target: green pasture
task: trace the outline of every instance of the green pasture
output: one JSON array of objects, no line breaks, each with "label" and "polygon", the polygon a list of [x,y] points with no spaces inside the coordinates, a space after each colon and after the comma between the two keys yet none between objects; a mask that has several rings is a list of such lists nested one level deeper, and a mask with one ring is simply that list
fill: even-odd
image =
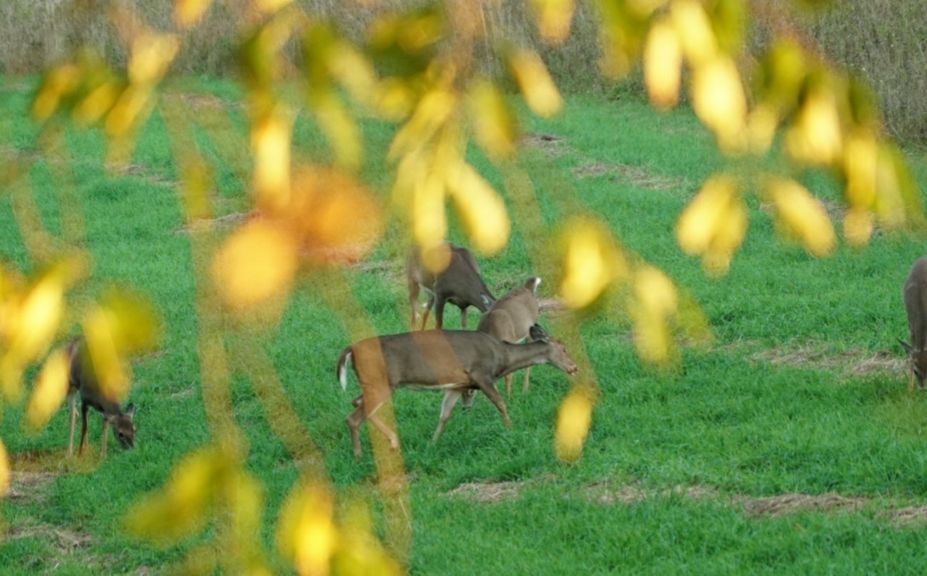
[{"label": "green pasture", "polygon": [[[413,538],[409,561],[412,574],[920,574],[927,563],[927,397],[909,392],[898,338],[908,336],[899,290],[913,260],[924,253],[924,237],[877,232],[867,249],[840,248],[823,261],[778,238],[769,210],[751,198],[749,234],[726,276],[713,279],[677,247],[673,223],[704,179],[726,163],[688,109],[660,115],[633,98],[571,97],[562,115],[546,121],[522,117],[528,137],[518,163],[530,175],[544,217],[552,230],[581,206],[606,221],[627,248],[664,270],[700,303],[714,331],[711,345],[684,348],[679,368],[663,372],[642,365],[634,353],[627,320],[604,310],[582,323],[582,337],[602,390],[581,461],[564,465],[553,453],[554,418],[569,381],[551,366],[534,369],[529,393],[521,393],[519,376],[508,408],[514,425],[506,430],[492,405],[481,397],[469,412],[458,409],[437,445],[430,442],[442,395],[399,391],[394,403],[409,484]],[[65,462],[68,417],[63,407],[43,432],[30,434],[21,426],[22,405],[4,405],[0,434],[13,462],[14,492],[0,504],[6,534],[0,542],[0,574],[160,573],[208,535],[165,549],[126,536],[121,517],[132,502],[161,486],[180,457],[210,440],[201,395],[191,247],[178,200],[176,167],[164,122],[157,111],[142,129],[129,169],[107,171],[101,134],[69,128],[65,140],[94,270],[88,295],[114,284],[131,285],[152,299],[165,325],[160,350],[136,363],[137,448],[122,452],[110,441],[110,457],[98,466]],[[364,457],[355,462],[345,421],[357,382],[344,394],[333,375],[337,355],[350,341],[307,277],[301,281],[279,325],[262,338],[293,408],[323,453],[328,473],[341,497],[367,499],[376,507],[368,427],[364,427]],[[247,379],[237,372],[230,385],[235,417],[249,440],[248,469],[265,484],[264,545],[271,554],[277,511],[299,474]],[[170,88],[188,95],[191,119],[204,118],[197,107],[219,107],[235,131],[200,130],[200,146],[215,167],[217,216],[247,210],[247,173],[232,167],[221,144],[246,147],[246,115],[236,90],[224,82],[188,81]],[[26,179],[46,227],[58,232],[62,222],[54,167],[44,160],[27,113],[33,82],[3,77],[0,81],[0,166],[16,153],[32,159]],[[404,331],[408,321],[400,232],[395,224],[364,266],[347,269],[354,293],[377,331]],[[533,265],[517,224],[507,249],[493,258],[479,257],[484,277],[499,296],[545,265]],[[0,258],[27,272],[32,266],[14,219],[10,189],[0,189]],[[390,135],[387,125],[364,124],[369,149],[362,176],[386,197],[391,169],[382,156]],[[295,123],[296,156],[325,162],[329,153],[309,118]],[[839,215],[838,185],[825,174],[808,174],[802,180]],[[927,165],[920,150],[908,152],[921,188],[927,188]],[[503,176],[476,154],[472,160],[500,190]],[[100,420],[93,415],[89,463],[95,462]],[[555,296],[554,278],[544,278],[542,296]],[[457,327],[456,308],[451,308],[447,323]]]}]

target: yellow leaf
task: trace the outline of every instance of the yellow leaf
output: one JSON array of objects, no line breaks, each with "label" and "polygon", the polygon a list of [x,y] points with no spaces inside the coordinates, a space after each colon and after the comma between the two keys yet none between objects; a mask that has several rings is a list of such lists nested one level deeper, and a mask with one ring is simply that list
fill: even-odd
[{"label": "yellow leaf", "polygon": [[555,451],[558,458],[569,462],[576,461],[581,455],[583,446],[590,427],[593,402],[589,392],[581,387],[574,387],[563,401],[558,411],[555,438]]},{"label": "yellow leaf", "polygon": [[875,203],[879,167],[879,148],[874,134],[867,131],[851,133],[847,138],[843,151],[843,167],[846,181],[845,194],[847,201],[851,207],[863,210],[871,209]]},{"label": "yellow leaf", "polygon": [[858,247],[863,246],[868,243],[873,231],[873,224],[872,215],[868,210],[855,209],[851,208],[844,216],[843,225],[844,236],[851,245]]},{"label": "yellow leaf", "polygon": [[830,88],[818,86],[809,93],[802,104],[795,124],[787,133],[785,139],[786,148],[790,155],[800,161],[818,165],[829,164],[837,160],[842,150],[843,137],[840,118],[834,93]]},{"label": "yellow leaf", "polygon": [[18,319],[15,325],[15,330],[9,343],[7,353],[19,363],[23,365],[46,353],[59,327],[64,309],[64,287],[61,276],[51,273],[43,276],[25,295],[19,306]]},{"label": "yellow leaf", "polygon": [[281,105],[261,117],[254,123],[251,133],[251,147],[254,163],[253,185],[258,208],[269,213],[278,213],[290,204],[290,156],[292,129],[295,116],[289,109]]},{"label": "yellow leaf", "polygon": [[608,286],[611,282],[623,276],[626,272],[626,266],[622,254],[614,244],[608,231],[599,223],[582,219],[575,219],[566,226],[564,271],[560,286],[560,293],[566,304],[572,308],[583,308],[594,302]]},{"label": "yellow leaf", "polygon": [[447,177],[446,185],[454,200],[457,211],[460,215],[468,236],[476,249],[487,255],[493,255],[503,248],[507,242],[510,230],[510,224],[505,203],[488,182],[484,179],[468,164],[459,161],[457,170],[451,170]]},{"label": "yellow leaf", "polygon": [[41,122],[51,117],[57,110],[62,97],[69,95],[77,88],[81,80],[81,71],[75,64],[67,63],[52,69],[48,71],[33,101],[32,108],[32,116],[36,121]]},{"label": "yellow leaf", "polygon": [[216,253],[212,266],[212,278],[224,303],[236,309],[248,309],[289,293],[297,268],[297,253],[295,240],[286,228],[282,228],[271,221],[255,220],[244,225],[228,238]]},{"label": "yellow leaf", "polygon": [[338,532],[333,520],[334,507],[331,494],[322,486],[313,484],[297,486],[284,503],[277,529],[277,546],[296,568],[297,573],[303,576],[323,576],[328,574],[332,556],[338,544]]},{"label": "yellow leaf", "polygon": [[530,4],[534,12],[538,27],[542,38],[549,43],[560,44],[569,36],[571,20],[575,6],[573,0],[531,0]]},{"label": "yellow leaf", "polygon": [[422,148],[444,126],[448,123],[457,106],[457,94],[441,87],[435,87],[426,93],[419,102],[410,118],[397,133],[392,142],[387,157],[392,160]]},{"label": "yellow leaf", "polygon": [[832,252],[835,247],[835,236],[832,224],[824,206],[802,186],[793,180],[781,179],[773,179],[767,188],[776,208],[781,223],[787,232],[796,237],[809,252],[816,256],[824,256]]},{"label": "yellow leaf", "polygon": [[659,20],[651,26],[646,42],[644,52],[644,77],[651,103],[657,108],[666,109],[671,108],[676,105],[680,88],[682,57],[680,43],[674,28],[665,20]]},{"label": "yellow leaf", "polygon": [[562,100],[559,92],[540,57],[535,52],[528,50],[516,50],[510,56],[509,63],[519,88],[522,93],[529,108],[536,114],[542,117],[549,117],[558,113],[562,107]]},{"label": "yellow leaf", "polygon": [[263,13],[272,13],[291,3],[293,0],[252,0],[253,6]]},{"label": "yellow leaf", "polygon": [[515,152],[517,140],[517,129],[516,120],[504,97],[494,83],[484,78],[473,82],[468,91],[468,110],[476,141],[487,154],[494,159],[510,158]]},{"label": "yellow leaf", "polygon": [[447,233],[447,225],[444,198],[444,189],[443,182],[433,174],[424,174],[419,177],[414,188],[411,207],[413,237],[417,245],[427,249],[442,244]]},{"label": "yellow leaf", "polygon": [[105,131],[109,137],[121,137],[126,135],[146,116],[152,102],[151,97],[151,88],[142,86],[128,86],[120,95],[106,116],[105,125]]},{"label": "yellow leaf", "polygon": [[746,98],[739,73],[733,61],[728,56],[718,56],[698,65],[694,69],[692,77],[692,90],[693,106],[697,116],[717,136],[719,147],[724,151],[735,151],[742,146],[746,121],[747,105]]},{"label": "yellow leaf", "polygon": [[212,0],[175,0],[174,7],[174,19],[179,28],[185,28],[196,25],[211,5]]},{"label": "yellow leaf", "polygon": [[674,350],[669,322],[672,315],[676,313],[678,305],[678,296],[672,281],[661,271],[649,265],[644,265],[635,272],[634,280],[633,303],[630,311],[634,326],[634,342],[639,356],[645,361],[656,364],[666,363],[671,359]]},{"label": "yellow leaf", "polygon": [[148,85],[156,82],[162,78],[173,61],[179,49],[180,45],[178,37],[172,34],[164,34],[146,33],[133,40],[128,66],[128,76],[131,84]]},{"label": "yellow leaf", "polygon": [[2,440],[0,440],[0,498],[6,496],[9,490],[11,481],[11,474],[8,455]]},{"label": "yellow leaf", "polygon": [[351,170],[355,170],[360,167],[363,149],[361,141],[360,130],[348,110],[333,92],[319,92],[310,97],[310,104],[317,121],[320,127],[332,146],[337,164]]},{"label": "yellow leaf", "polygon": [[33,429],[41,429],[46,425],[53,414],[59,409],[67,394],[69,384],[70,358],[66,348],[60,348],[51,354],[46,361],[36,380],[35,385],[26,410],[26,420]]},{"label": "yellow leaf", "polygon": [[85,125],[90,125],[100,120],[114,105],[120,94],[120,87],[113,83],[104,83],[89,92],[75,107],[72,112],[73,117],[76,122]]},{"label": "yellow leaf", "polygon": [[701,2],[697,0],[674,0],[671,5],[670,12],[670,17],[682,47],[683,52],[692,67],[696,69],[715,59],[718,50],[717,41],[707,14]]},{"label": "yellow leaf", "polygon": [[685,253],[693,255],[702,255],[704,268],[711,272],[722,273],[727,270],[731,257],[743,240],[747,224],[747,214],[738,190],[738,181],[730,174],[720,174],[710,178],[680,216],[676,229],[677,241]]}]

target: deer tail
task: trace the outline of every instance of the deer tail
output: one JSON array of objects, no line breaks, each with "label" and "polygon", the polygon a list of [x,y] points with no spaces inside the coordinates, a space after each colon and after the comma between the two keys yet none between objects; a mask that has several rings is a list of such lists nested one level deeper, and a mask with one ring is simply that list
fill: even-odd
[{"label": "deer tail", "polygon": [[351,361],[353,354],[352,348],[348,345],[341,353],[338,360],[336,370],[337,376],[343,390],[346,391],[347,385],[347,364]]}]

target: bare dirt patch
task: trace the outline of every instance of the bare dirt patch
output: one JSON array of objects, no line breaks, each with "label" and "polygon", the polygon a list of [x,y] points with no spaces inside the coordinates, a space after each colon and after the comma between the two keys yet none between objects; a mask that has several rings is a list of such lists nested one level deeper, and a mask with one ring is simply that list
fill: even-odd
[{"label": "bare dirt patch", "polygon": [[828,493],[820,495],[811,495],[796,493],[790,493],[773,496],[761,497],[734,496],[734,501],[742,505],[746,516],[770,516],[774,517],[808,511],[821,512],[827,512],[844,510],[853,511],[862,508],[867,502],[865,498],[843,496],[835,493]]},{"label": "bare dirt patch", "polygon": [[755,361],[763,361],[778,365],[795,366],[840,371],[847,375],[854,376],[865,376],[877,373],[893,372],[891,373],[903,372],[905,368],[905,360],[884,352],[878,352],[874,353],[863,350],[855,350],[829,351],[808,345],[795,348],[772,348],[755,353],[750,357]]},{"label": "bare dirt patch", "polygon": [[927,522],[927,504],[920,506],[911,506],[890,510],[881,515],[900,525],[918,524]]},{"label": "bare dirt patch", "polygon": [[252,212],[233,212],[223,215],[208,219],[199,219],[191,223],[184,225],[177,229],[175,233],[180,234],[189,234],[195,231],[199,231],[210,228],[228,228],[252,216]]},{"label": "bare dirt patch", "polygon": [[464,498],[475,502],[486,503],[491,503],[514,500],[519,496],[524,483],[519,481],[503,481],[499,482],[474,482],[462,484],[447,492],[445,495]]},{"label": "bare dirt patch", "polygon": [[656,174],[643,167],[625,164],[612,164],[594,161],[585,163],[573,168],[572,173],[578,178],[585,178],[605,175],[614,180],[622,180],[638,188],[650,190],[666,190],[679,189],[683,187],[684,181],[677,178]]},{"label": "bare dirt patch", "polygon": [[35,539],[49,543],[58,551],[64,554],[70,554],[81,548],[86,548],[92,540],[90,535],[73,530],[47,524],[30,522],[19,525],[13,525],[6,536],[11,540],[20,539]]},{"label": "bare dirt patch", "polygon": [[599,482],[587,486],[584,491],[586,497],[600,504],[610,504],[614,503],[631,504],[652,498],[686,497],[695,500],[717,498],[719,493],[713,488],[697,485],[688,486],[680,485],[669,488],[656,490],[643,488],[638,484],[627,484],[615,486],[607,482]]},{"label": "bare dirt patch", "polygon": [[565,154],[568,148],[563,138],[549,134],[527,133],[521,138],[521,144],[528,147],[532,147],[540,149],[547,157],[552,158]]}]

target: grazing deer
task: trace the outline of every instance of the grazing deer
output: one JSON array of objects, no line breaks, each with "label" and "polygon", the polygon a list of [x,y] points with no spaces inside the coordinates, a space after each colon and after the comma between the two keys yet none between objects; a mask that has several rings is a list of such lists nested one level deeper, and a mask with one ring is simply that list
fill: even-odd
[{"label": "grazing deer", "polygon": [[[915,261],[903,286],[903,296],[908,320],[910,337],[910,344],[900,340],[899,341],[909,356],[909,360],[912,372],[917,381],[918,389],[923,389],[927,372],[927,257],[921,257]],[[913,380],[911,380],[908,388],[913,389]]]},{"label": "grazing deer", "polygon": [[[536,294],[537,288],[541,281],[540,277],[532,277],[527,280],[523,286],[513,289],[496,301],[488,311],[481,317],[477,330],[490,334],[505,342],[518,343],[528,338],[534,339],[542,339],[531,337],[532,328],[540,334],[544,333],[537,324],[539,313],[539,307]],[[505,378],[507,397],[511,398],[512,374],[506,374]],[[530,371],[530,366],[525,369],[523,391],[527,390],[529,385]],[[467,405],[469,398],[465,398],[463,403]]]},{"label": "grazing deer", "polygon": [[73,447],[74,431],[77,413],[77,397],[80,396],[82,424],[78,456],[82,455],[87,445],[87,411],[92,407],[101,413],[103,418],[101,458],[105,458],[107,449],[108,430],[111,425],[119,444],[124,448],[133,448],[136,430],[133,419],[135,407],[131,402],[123,411],[119,404],[107,398],[100,389],[99,383],[90,365],[90,361],[86,354],[86,347],[81,345],[80,340],[74,340],[69,346],[68,351],[70,362],[68,395],[70,410],[68,450],[68,457],[73,456]]},{"label": "grazing deer", "polygon": [[473,306],[484,312],[491,306],[495,299],[480,275],[479,266],[469,250],[449,243],[450,259],[446,269],[436,274],[429,271],[422,265],[414,248],[407,257],[407,278],[411,311],[411,327],[415,330],[417,314],[417,302],[420,288],[424,288],[428,293],[428,299],[425,305],[420,329],[424,330],[431,307],[435,308],[436,329],[443,328],[443,315],[445,303],[449,302],[460,308],[462,327],[467,328],[467,308]]},{"label": "grazing deer", "polygon": [[439,438],[454,407],[464,391],[480,389],[493,402],[507,427],[511,425],[505,404],[494,384],[498,378],[513,371],[532,365],[550,363],[568,374],[574,374],[578,370],[560,341],[546,340],[521,345],[506,343],[488,334],[479,332],[431,330],[368,338],[346,347],[338,359],[336,372],[343,389],[347,388],[347,363],[352,362],[362,393],[351,402],[356,409],[346,418],[350,429],[355,456],[360,457],[359,427],[366,418],[387,438],[392,448],[398,448],[398,436],[375,415],[398,387],[409,386],[415,389],[445,390],[439,422],[433,436],[433,442]]}]

